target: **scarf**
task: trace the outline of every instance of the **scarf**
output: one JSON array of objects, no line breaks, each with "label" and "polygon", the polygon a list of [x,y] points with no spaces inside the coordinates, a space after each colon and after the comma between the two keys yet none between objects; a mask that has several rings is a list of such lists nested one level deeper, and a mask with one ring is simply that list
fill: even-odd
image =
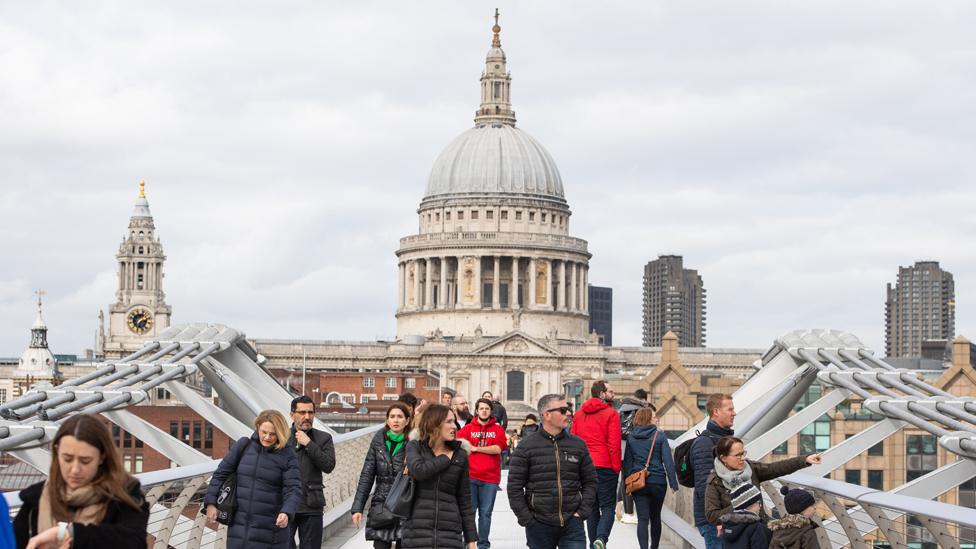
[{"label": "scarf", "polygon": [[66,487],[61,496],[72,516],[62,517],[55,517],[52,512],[51,503],[51,484],[46,481],[39,502],[37,531],[42,532],[57,525],[60,521],[77,523],[86,525],[100,523],[104,518],[107,507],[102,495],[98,493],[92,485],[87,485],[72,491]]},{"label": "scarf", "polygon": [[385,436],[385,444],[391,458],[403,447],[405,438],[405,433],[396,434],[388,430]]},{"label": "scarf", "polygon": [[750,463],[746,461],[743,470],[737,471],[728,469],[718,458],[714,458],[714,469],[716,474],[722,481],[725,487],[730,491],[740,484],[752,481],[752,472]]}]

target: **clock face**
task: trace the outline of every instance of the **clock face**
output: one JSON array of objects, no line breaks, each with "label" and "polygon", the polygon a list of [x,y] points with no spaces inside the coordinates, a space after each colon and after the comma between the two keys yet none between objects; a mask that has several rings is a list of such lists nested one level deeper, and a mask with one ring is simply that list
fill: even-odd
[{"label": "clock face", "polygon": [[127,318],[127,323],[130,330],[137,334],[142,335],[148,332],[153,327],[153,319],[150,311],[142,308],[138,308],[131,311]]}]

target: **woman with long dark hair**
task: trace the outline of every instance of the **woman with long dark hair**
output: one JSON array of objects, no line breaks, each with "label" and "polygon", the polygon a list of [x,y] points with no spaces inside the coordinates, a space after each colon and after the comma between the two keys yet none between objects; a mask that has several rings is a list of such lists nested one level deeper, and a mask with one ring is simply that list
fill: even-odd
[{"label": "woman with long dark hair", "polygon": [[454,414],[447,406],[436,404],[430,406],[424,411],[415,431],[411,433],[406,450],[407,469],[415,484],[412,515],[404,524],[402,547],[406,549],[463,549],[466,544],[468,549],[475,549],[478,538],[471,498],[467,452],[456,438],[457,429]]},{"label": "woman with long dark hair", "polygon": [[217,513],[216,503],[219,490],[224,480],[236,471],[237,488],[236,492],[237,508],[228,530],[227,547],[231,549],[242,549],[250,546],[281,549],[289,548],[291,530],[287,527],[297,510],[302,494],[299,464],[294,449],[287,444],[290,434],[284,416],[276,410],[263,410],[254,421],[255,432],[249,437],[238,440],[224,457],[212,476],[205,499],[208,523],[215,526]]},{"label": "woman with long dark hair", "polygon": [[661,513],[668,486],[674,491],[678,491],[678,483],[668,440],[665,434],[656,428],[656,409],[652,406],[637,409],[632,420],[623,459],[622,468],[625,477],[644,469],[648,471],[643,489],[634,491],[631,495],[635,504],[637,519],[637,536],[639,549],[658,549],[662,532]]},{"label": "woman with long dark hair", "polygon": [[387,407],[385,427],[377,432],[370,444],[361,473],[351,512],[354,525],[360,527],[366,502],[375,483],[375,490],[372,495],[371,505],[367,515],[365,536],[367,540],[373,540],[374,549],[390,549],[393,543],[399,544],[402,531],[400,520],[384,509],[383,504],[396,477],[404,467],[406,452],[407,434],[406,430],[409,420],[409,409],[405,403],[396,402]]},{"label": "woman with long dark hair", "polygon": [[51,444],[52,460],[48,479],[22,490],[20,494],[22,504],[13,524],[18,548],[39,549],[50,547],[82,549],[110,547],[114,549],[145,549],[147,545],[146,533],[149,514],[149,507],[140,488],[140,483],[123,469],[120,456],[106,424],[94,415],[78,414],[67,419],[59,428]]}]

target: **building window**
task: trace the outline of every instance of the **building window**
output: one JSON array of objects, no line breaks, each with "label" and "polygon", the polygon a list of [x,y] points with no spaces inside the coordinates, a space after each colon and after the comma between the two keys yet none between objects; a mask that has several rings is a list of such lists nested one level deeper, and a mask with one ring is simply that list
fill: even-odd
[{"label": "building window", "polygon": [[534,222],[535,218],[535,212],[529,212],[529,220],[530,222]]},{"label": "building window", "polygon": [[144,459],[142,455],[135,455],[134,458],[134,473],[143,473],[143,459]]},{"label": "building window", "polygon": [[830,419],[828,415],[823,415],[812,424],[802,429],[799,436],[799,454],[811,454],[825,451],[830,448]]},{"label": "building window", "polygon": [[190,421],[183,420],[181,424],[181,438],[184,443],[188,445],[190,444]]},{"label": "building window", "polygon": [[471,219],[474,220],[478,220],[479,218],[479,211],[475,210],[472,210],[471,213]]},{"label": "building window", "polygon": [[376,387],[375,386],[375,378],[373,377],[368,376],[363,378],[363,387],[368,388]]},{"label": "building window", "polygon": [[845,471],[845,482],[856,485],[861,485],[861,470],[853,470],[849,469]]},{"label": "building window", "polygon": [[445,212],[445,219],[446,221],[450,221],[451,219],[451,212],[447,211],[449,212]]},{"label": "building window", "polygon": [[[976,507],[976,479],[971,479],[959,486],[959,506],[972,509]],[[968,527],[960,527],[960,539],[971,540],[976,540],[976,528]]]},{"label": "building window", "polygon": [[884,456],[884,441],[881,441],[869,448],[867,452],[869,456]]},{"label": "building window", "polygon": [[406,389],[415,389],[416,387],[416,379],[414,378],[405,378],[404,383]]},{"label": "building window", "polygon": [[542,213],[541,214],[541,223],[545,223],[547,218],[547,214],[544,212]]},{"label": "building window", "polygon": [[123,439],[122,446],[125,448],[131,448],[132,446],[132,436],[129,432],[125,431],[123,431]]},{"label": "building window", "polygon": [[114,443],[117,447],[121,447],[121,430],[118,425],[113,424],[111,427],[112,436]]},{"label": "building window", "polygon": [[178,431],[179,425],[177,421],[171,421],[170,424],[170,435],[175,438],[179,437],[178,436]]},{"label": "building window", "polygon": [[385,387],[388,388],[394,388],[394,390],[397,386],[397,378],[392,376],[386,378]]},{"label": "building window", "polygon": [[375,394],[361,394],[360,399],[360,403],[365,404],[373,400],[376,400],[377,398]]},{"label": "building window", "polygon": [[457,213],[457,217],[458,221],[460,221],[464,219],[464,212],[462,211],[458,211]]},{"label": "building window", "polygon": [[486,213],[486,219],[491,220],[493,220],[493,210],[487,210]]},{"label": "building window", "polygon": [[440,212],[436,212],[435,215],[435,222],[439,222],[440,220]]},{"label": "building window", "polygon": [[127,454],[126,454],[122,456],[123,458],[123,469],[128,472],[132,473],[132,456]]},{"label": "building window", "polygon": [[788,441],[785,441],[781,444],[772,450],[773,455],[786,455],[788,452]]},{"label": "building window", "polygon": [[4,387],[3,389],[0,389],[0,404],[2,404],[6,403],[7,399],[7,391]]},{"label": "building window", "polygon": [[515,213],[515,219],[516,221],[520,221],[522,218],[522,212],[518,210]]},{"label": "building window", "polygon": [[157,386],[156,391],[156,400],[168,400],[171,398],[169,392],[165,389]]},{"label": "building window", "polygon": [[399,396],[400,395],[394,394],[385,394],[382,396],[382,400],[387,401],[394,401],[398,400]]},{"label": "building window", "polygon": [[202,425],[200,421],[193,421],[193,430],[192,447],[197,449],[201,448],[202,444]]},{"label": "building window", "polygon": [[205,432],[204,447],[206,449],[213,449],[213,425],[206,421],[204,432]]},{"label": "building window", "polygon": [[936,438],[934,435],[906,435],[906,482],[910,482],[915,479],[937,469]]},{"label": "building window", "polygon": [[705,395],[699,395],[697,399],[697,405],[699,409],[700,410],[704,412],[706,408],[707,396]]},{"label": "building window", "polygon": [[508,211],[506,210],[502,210],[500,214],[500,219],[503,220],[507,220],[508,218]]},{"label": "building window", "polygon": [[520,401],[525,399],[524,391],[525,379],[525,374],[520,371],[510,371],[506,373],[506,394],[508,395],[508,399],[514,401]]},{"label": "building window", "polygon": [[879,490],[884,490],[884,470],[868,470],[868,487],[872,489]]}]

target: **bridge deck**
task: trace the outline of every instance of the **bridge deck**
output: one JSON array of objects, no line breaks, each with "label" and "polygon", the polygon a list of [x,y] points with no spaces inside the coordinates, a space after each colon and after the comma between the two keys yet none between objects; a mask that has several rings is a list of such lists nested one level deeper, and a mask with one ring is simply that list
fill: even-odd
[{"label": "bridge deck", "polygon": [[[526,544],[524,530],[517,522],[514,514],[510,509],[507,495],[504,490],[508,473],[503,470],[502,489],[498,494],[492,516],[491,543],[492,549],[526,549]],[[372,549],[372,542],[365,540],[363,528],[357,532],[351,525],[323,544],[324,549]],[[616,521],[613,528],[608,545],[610,547],[637,547],[636,525],[623,523]],[[671,549],[675,546],[665,543],[662,539],[661,549]]]}]

